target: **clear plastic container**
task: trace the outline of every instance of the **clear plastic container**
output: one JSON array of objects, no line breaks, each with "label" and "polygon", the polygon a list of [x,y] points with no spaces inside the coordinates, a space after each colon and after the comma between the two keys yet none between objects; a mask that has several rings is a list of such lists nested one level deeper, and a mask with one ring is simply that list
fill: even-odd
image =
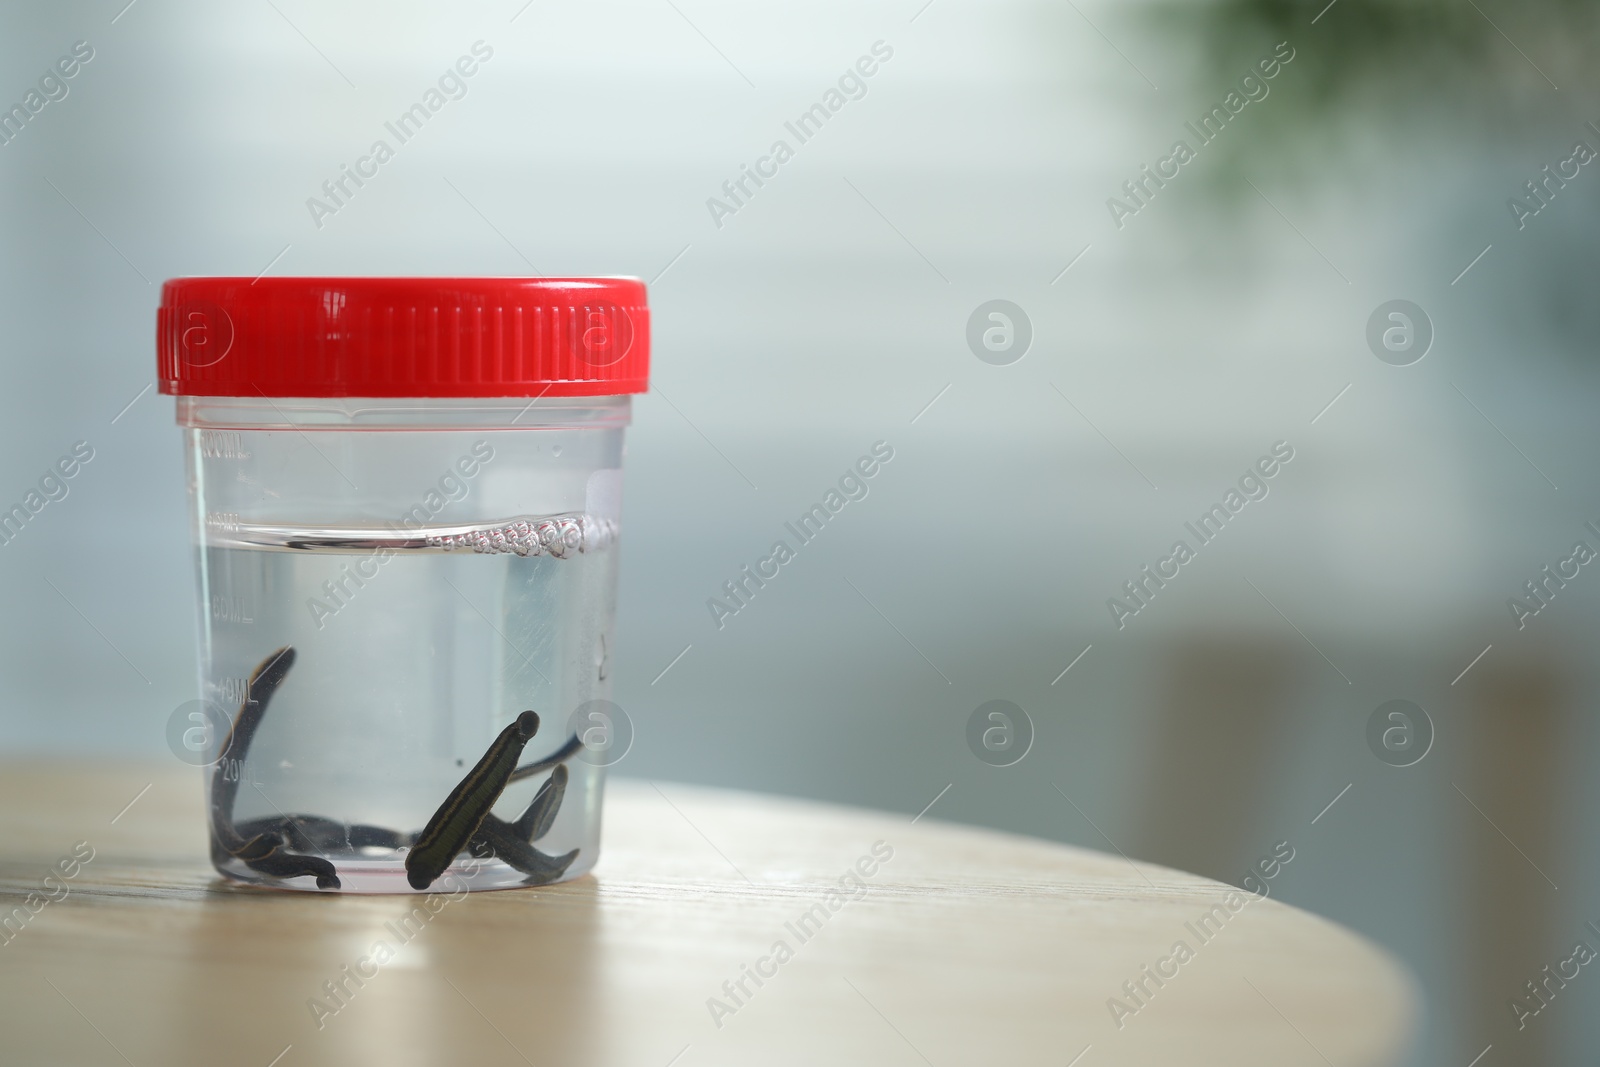
[{"label": "clear plastic container", "polygon": [[[516,343],[541,358],[468,376],[450,362],[446,388],[546,394],[538,396],[272,396],[286,386],[336,393],[383,380],[389,389],[445,390],[437,383],[394,375],[394,345],[376,347],[374,365],[352,370],[347,342],[332,356],[312,342],[285,358],[281,345],[343,330],[346,342],[364,326],[360,316],[265,327],[247,304],[258,295],[192,289],[214,279],[170,283],[163,323],[163,390],[178,393],[177,419],[184,428],[199,582],[201,684],[212,741],[205,773],[214,863],[229,878],[286,888],[400,892],[503,888],[572,879],[591,869],[598,856],[602,781],[615,726],[610,703],[624,430],[639,375],[595,358],[579,383],[551,374],[547,349],[570,348],[565,340]],[[373,280],[281,279],[280,303]],[[540,282],[512,299],[571,303],[560,282]],[[642,339],[643,285],[639,287],[628,325],[631,349]],[[488,334],[469,323],[464,334],[429,343],[436,352]],[[325,364],[336,368],[333,386],[305,374]],[[225,334],[229,352],[215,364],[217,340]],[[216,369],[230,355],[242,365]]]}]

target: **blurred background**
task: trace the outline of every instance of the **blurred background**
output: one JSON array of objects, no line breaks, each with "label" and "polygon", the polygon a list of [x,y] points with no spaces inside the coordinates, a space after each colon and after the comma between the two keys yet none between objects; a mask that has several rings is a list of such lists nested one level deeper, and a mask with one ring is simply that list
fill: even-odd
[{"label": "blurred background", "polygon": [[[616,693],[637,734],[619,774],[757,789],[1001,828],[1149,859],[1235,882],[1280,840],[1296,849],[1273,894],[1366,933],[1412,966],[1427,996],[1416,1065],[1590,1063],[1600,1032],[1600,979],[1580,976],[1519,1028],[1512,1001],[1600,923],[1594,649],[1600,577],[1572,560],[1577,541],[1600,551],[1596,338],[1600,123],[1593,5],[1552,0],[915,1],[747,5],[718,0],[341,5],[275,0],[223,5],[112,1],[8,6],[0,16],[0,102],[10,107],[81,40],[93,56],[0,145],[0,509],[22,502],[49,465],[84,441],[95,457],[0,553],[0,746],[7,756],[164,758],[167,714],[195,695],[192,561],[174,406],[151,387],[158,282],[176,274],[635,274],[652,283],[655,390],[637,400],[628,461]],[[894,458],[797,558],[719,627],[708,603],[881,440]],[[307,205],[479,40],[493,58],[337,212],[317,218]],[[1021,761],[993,767],[966,740],[974,709],[998,699],[1020,707],[1033,741]],[[1276,446],[1293,455],[1209,544],[1186,530]],[[1198,551],[1144,604],[1125,591],[1182,538]],[[783,139],[794,155],[735,202],[723,190]],[[841,87],[838,109],[803,143],[784,127]],[[875,74],[840,86],[861,56],[876,56]]]}]

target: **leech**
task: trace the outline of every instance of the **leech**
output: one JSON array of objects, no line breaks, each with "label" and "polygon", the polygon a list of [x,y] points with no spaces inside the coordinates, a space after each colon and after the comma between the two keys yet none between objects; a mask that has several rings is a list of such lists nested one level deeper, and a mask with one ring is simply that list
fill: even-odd
[{"label": "leech", "polygon": [[411,843],[411,836],[388,828],[361,824],[349,824],[322,816],[296,814],[285,816],[273,816],[250,820],[236,825],[240,835],[277,833],[286,837],[290,847],[303,851],[319,851],[371,847],[398,849]]},{"label": "leech", "polygon": [[254,860],[266,857],[285,845],[286,841],[282,834],[271,830],[259,831],[252,828],[250,837],[244,838],[235,833],[234,838],[238,845],[232,849],[214,834],[211,840],[211,851],[214,862],[220,866],[224,864],[228,858],[240,859],[248,864]]},{"label": "leech", "polygon": [[557,765],[520,818],[514,823],[507,823],[492,814],[487,815],[468,845],[469,851],[477,858],[497,858],[528,876],[529,884],[544,884],[555,881],[566,871],[578,854],[576,849],[562,856],[550,856],[531,847],[531,842],[546,836],[559,810],[567,786],[568,772],[566,765]]},{"label": "leech", "polygon": [[548,832],[559,810],[568,780],[568,771],[565,765],[558,765],[553,770],[549,779],[543,784],[522,816],[511,826],[520,838],[531,843],[540,839]]},{"label": "leech", "polygon": [[292,647],[286,646],[275,651],[259,664],[249,677],[244,696],[228,736],[223,742],[212,776],[210,795],[211,822],[217,841],[229,854],[242,858],[247,854],[266,854],[273,847],[259,839],[245,840],[234,828],[233,815],[241,774],[230,779],[225,773],[231,760],[243,763],[268,703],[294,663],[296,655]]},{"label": "leech", "polygon": [[254,870],[281,878],[289,878],[301,876],[314,876],[318,889],[341,889],[341,883],[331,862],[320,857],[278,851],[246,862]]},{"label": "leech", "polygon": [[245,863],[249,868],[278,878],[313,876],[319,889],[338,889],[342,887],[333,865],[325,859],[282,851],[289,843],[288,836],[278,828],[265,829],[246,839],[236,828],[233,816],[241,774],[230,780],[225,773],[230,760],[242,765],[270,700],[295,662],[296,652],[287,645],[268,656],[250,675],[241,705],[225,741],[212,778],[210,800],[214,857],[217,849]]},{"label": "leech", "polygon": [[517,769],[516,762],[525,746],[538,730],[539,716],[531,711],[525,711],[502,731],[481,759],[453,790],[427,823],[405,860],[408,883],[416,890],[426,889],[441,875],[477,832]]},{"label": "leech", "polygon": [[535,762],[517,768],[509,778],[512,783],[535,775],[564,763],[585,746],[578,735],[574,734],[557,750],[549,756]]},{"label": "leech", "polygon": [[470,852],[477,858],[497,858],[529,877],[530,884],[542,884],[554,881],[562,875],[578,855],[579,850],[575,849],[561,856],[550,856],[536,850],[520,835],[513,825],[490,815],[484,821],[470,843]]}]

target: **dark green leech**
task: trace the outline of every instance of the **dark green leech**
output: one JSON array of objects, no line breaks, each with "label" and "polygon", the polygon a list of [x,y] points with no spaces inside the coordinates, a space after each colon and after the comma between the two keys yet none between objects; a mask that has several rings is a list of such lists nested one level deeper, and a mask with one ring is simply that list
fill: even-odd
[{"label": "dark green leech", "polygon": [[331,862],[323,858],[280,851],[276,851],[268,855],[246,861],[251,869],[280,878],[307,876],[315,877],[318,889],[341,889],[341,883]]},{"label": "dark green leech", "polygon": [[557,880],[577,857],[579,850],[575,849],[563,855],[552,857],[536,850],[519,834],[513,825],[497,818],[491,814],[485,818],[470,844],[470,853],[479,858],[497,858],[528,876],[529,884],[544,884]]},{"label": "dark green leech", "polygon": [[514,823],[507,823],[490,813],[469,842],[469,851],[478,858],[497,858],[528,876],[529,884],[545,884],[557,880],[577,857],[578,849],[561,856],[550,856],[531,847],[530,842],[542,838],[549,830],[560,808],[568,778],[566,765],[557,765],[522,816]]},{"label": "dark green leech", "polygon": [[479,859],[497,859],[527,875],[529,885],[545,885],[560,878],[579,856],[576,848],[562,856],[548,856],[530,845],[548,832],[566,794],[566,765],[556,767],[517,822],[507,822],[489,813],[466,848]]},{"label": "dark green leech", "polygon": [[244,696],[228,736],[223,741],[213,772],[210,791],[210,810],[213,833],[219,844],[231,855],[241,857],[269,853],[275,845],[258,837],[246,841],[234,828],[233,815],[241,775],[235,775],[230,779],[225,773],[230,760],[243,763],[268,703],[294,663],[296,655],[292,647],[287,646],[272,653],[256,667],[248,680]]},{"label": "dark green leech", "polygon": [[519,837],[528,842],[538,841],[548,832],[559,810],[568,780],[568,771],[565,765],[559,765],[553,769],[549,779],[543,784],[522,816],[512,826]]},{"label": "dark green leech", "polygon": [[286,845],[285,837],[277,832],[252,829],[239,852],[230,851],[214,833],[211,837],[210,844],[211,856],[214,864],[220,867],[224,866],[230,858],[240,859],[247,863],[270,855]]},{"label": "dark green leech", "polygon": [[553,767],[563,764],[585,746],[578,735],[574,734],[557,750],[549,756],[530,764],[518,767],[510,778],[511,782],[519,781],[536,775]]},{"label": "dark green leech", "polygon": [[225,773],[228,760],[243,764],[270,699],[283,682],[297,655],[292,647],[285,646],[271,654],[251,673],[241,705],[224,744],[211,781],[210,800],[214,859],[219,851],[242,861],[252,869],[277,877],[314,876],[319,889],[337,889],[342,887],[332,863],[320,857],[302,856],[282,851],[288,843],[287,835],[278,829],[263,830],[247,838],[240,834],[233,821],[240,775],[230,780]]},{"label": "dark green leech", "polygon": [[423,890],[433,883],[468,844],[511,779],[522,750],[538,729],[539,718],[533,711],[525,711],[499,735],[482,758],[452,791],[424,828],[405,860],[408,882],[414,889]]},{"label": "dark green leech", "polygon": [[236,827],[241,837],[257,834],[278,834],[286,838],[289,847],[301,851],[325,851],[371,847],[397,849],[412,843],[410,836],[388,828],[361,824],[347,824],[339,820],[309,814],[294,814],[285,816],[269,816],[238,823]]}]

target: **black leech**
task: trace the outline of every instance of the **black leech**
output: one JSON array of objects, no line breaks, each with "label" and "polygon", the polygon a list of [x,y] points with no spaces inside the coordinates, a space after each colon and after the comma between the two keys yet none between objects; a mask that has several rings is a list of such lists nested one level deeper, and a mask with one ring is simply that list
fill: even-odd
[{"label": "black leech", "polygon": [[562,875],[578,855],[579,850],[575,849],[556,857],[549,856],[535,849],[511,825],[489,814],[471,840],[470,850],[474,856],[481,858],[497,858],[528,876],[530,884],[544,884],[554,881]]},{"label": "black leech", "polygon": [[[267,706],[294,663],[297,653],[287,645],[268,656],[251,674],[241,703],[212,775],[210,802],[214,858],[218,850],[245,863],[249,868],[277,877],[314,876],[319,889],[342,888],[333,865],[324,858],[297,855],[283,851],[291,835],[276,827],[263,827],[247,839],[238,832],[233,816],[241,774],[230,779],[225,772],[230,760],[242,765]],[[260,820],[249,823],[254,830]]]},{"label": "black leech", "polygon": [[543,784],[524,813],[512,826],[519,837],[528,842],[538,841],[548,832],[558,812],[563,799],[568,777],[568,771],[565,765],[558,765],[552,770],[550,778]]},{"label": "black leech", "polygon": [[518,767],[509,780],[515,782],[534,776],[553,767],[563,764],[579,751],[585,747],[578,735],[574,734],[557,750],[549,756],[530,764]]},{"label": "black leech", "polygon": [[538,729],[539,718],[533,711],[525,711],[499,734],[486,753],[453,790],[430,819],[405,859],[408,882],[416,890],[425,889],[435,881],[470,841],[511,779],[522,750]]},{"label": "black leech", "polygon": [[244,695],[228,736],[223,742],[212,775],[210,794],[210,812],[214,836],[229,854],[243,858],[248,854],[264,854],[271,851],[271,846],[262,851],[264,843],[257,839],[245,840],[234,828],[233,815],[241,775],[236,774],[230,779],[225,772],[231,759],[236,767],[244,761],[268,703],[297,658],[293,648],[287,646],[272,653],[256,667],[248,680]]},{"label": "black leech", "polygon": [[281,878],[288,878],[300,876],[315,876],[318,889],[338,889],[342,887],[333,866],[327,859],[279,851],[247,862],[252,869]]},{"label": "black leech", "polygon": [[410,844],[412,837],[389,828],[359,824],[349,824],[327,817],[305,814],[294,814],[285,816],[267,816],[238,823],[236,827],[241,837],[276,833],[286,838],[289,846],[297,851],[327,851],[369,847],[397,849]]}]

